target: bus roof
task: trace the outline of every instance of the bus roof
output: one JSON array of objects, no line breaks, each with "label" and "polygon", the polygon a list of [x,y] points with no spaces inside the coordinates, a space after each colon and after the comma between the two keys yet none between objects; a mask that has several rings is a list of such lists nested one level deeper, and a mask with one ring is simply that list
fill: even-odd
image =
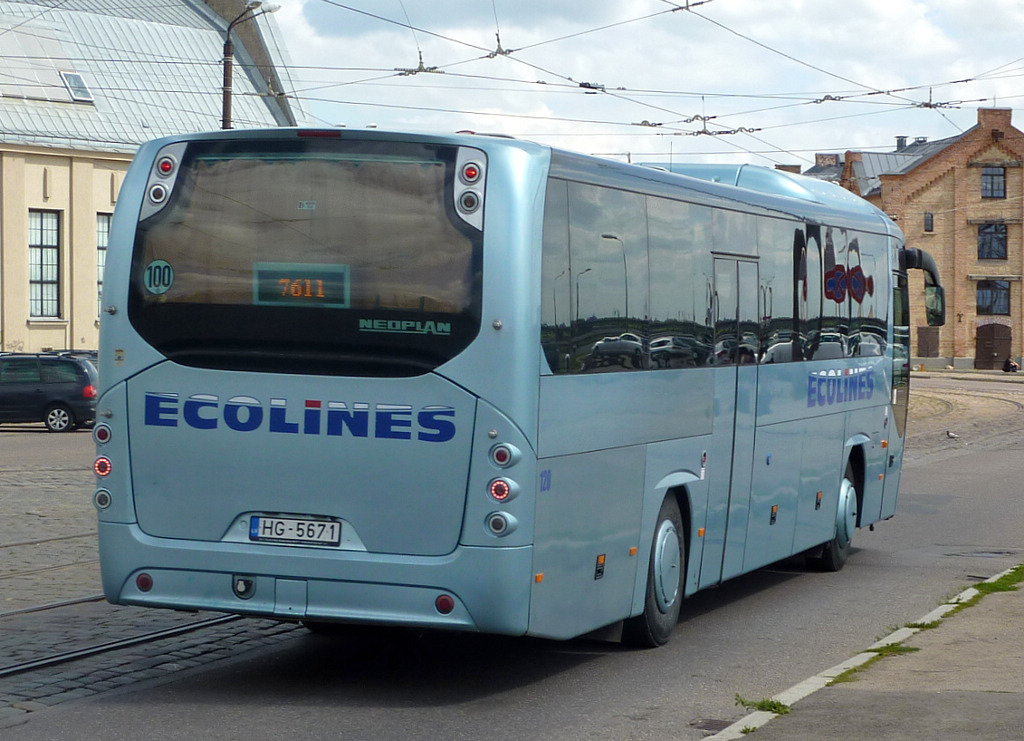
[{"label": "bus roof", "polygon": [[173,141],[226,138],[243,139],[306,137],[322,138],[429,141],[485,149],[516,148],[533,155],[550,156],[553,176],[580,177],[620,187],[629,187],[629,180],[643,181],[643,189],[662,190],[668,196],[682,185],[703,199],[717,200],[725,208],[758,209],[807,222],[862,229],[901,238],[902,233],[883,211],[856,195],[834,184],[757,165],[725,165],[658,163],[630,164],[615,160],[555,148],[523,139],[464,131],[454,133],[422,131],[401,132],[376,129],[318,128],[281,127],[268,129],[236,129],[168,137],[149,143],[143,147],[162,146]]},{"label": "bus roof", "polygon": [[873,204],[833,183],[762,166],[749,164],[731,165],[707,164],[643,164],[643,166],[662,168],[670,172],[712,182],[728,184],[759,192],[795,198],[845,209],[850,209],[872,215],[881,213]]}]

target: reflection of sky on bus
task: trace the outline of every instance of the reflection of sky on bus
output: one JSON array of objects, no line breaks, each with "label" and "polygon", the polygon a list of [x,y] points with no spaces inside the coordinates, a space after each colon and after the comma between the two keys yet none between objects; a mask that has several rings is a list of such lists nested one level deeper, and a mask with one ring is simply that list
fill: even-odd
[{"label": "reflection of sky on bus", "polygon": [[[641,265],[639,253],[646,237],[642,197],[637,194],[572,185],[570,187],[570,213],[574,223],[570,230],[570,241],[573,252],[586,251],[587,265],[574,265],[574,269],[591,268],[587,274],[578,276],[574,286],[578,291],[579,318],[624,316],[643,317],[645,306],[628,303],[629,286],[633,286],[634,302],[644,296],[647,273],[645,260]],[[627,267],[627,254],[633,258],[628,261],[633,271],[631,276]]]},{"label": "reflection of sky on bus", "polygon": [[937,139],[955,135],[974,125],[978,105],[1020,106],[1022,64],[1018,34],[1024,23],[1024,5],[1018,0],[852,0],[690,0],[691,10],[675,9],[687,1],[541,0],[454,0],[442,4],[394,0],[287,0],[274,16],[292,58],[297,91],[306,98],[317,121],[327,125],[449,131],[464,129],[511,134],[586,152],[664,160],[666,155],[688,161],[744,161],[811,165],[816,152],[841,152],[847,149],[892,151],[896,134]]},{"label": "reflection of sky on bus", "polygon": [[[649,219],[648,223],[651,257],[651,318],[656,321],[686,321],[705,323],[711,277],[707,272],[703,256],[710,241],[710,216],[707,208],[685,203],[654,199],[649,202]],[[693,276],[689,282],[679,282],[678,276]]]}]

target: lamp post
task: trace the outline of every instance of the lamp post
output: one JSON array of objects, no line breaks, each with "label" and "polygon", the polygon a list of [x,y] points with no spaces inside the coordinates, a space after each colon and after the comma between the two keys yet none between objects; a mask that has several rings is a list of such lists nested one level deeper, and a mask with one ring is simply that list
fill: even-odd
[{"label": "lamp post", "polygon": [[[557,280],[568,272],[568,268],[565,268],[552,282],[553,313],[554,314],[553,323],[555,330],[556,342],[558,338],[557,302],[557,292],[556,288],[557,284]],[[571,305],[570,307],[570,314],[571,312]]]},{"label": "lamp post", "polygon": [[626,322],[628,323],[629,319],[628,294],[628,275],[625,248],[623,240],[619,237],[613,234],[606,233],[601,235],[603,239],[613,240],[619,243],[622,253],[624,273],[625,315]]},{"label": "lamp post", "polygon": [[[244,21],[252,20],[261,15],[275,12],[280,9],[280,5],[273,3],[264,3],[260,0],[248,0],[242,13],[229,23],[225,36],[223,51],[222,123],[221,129],[232,129],[232,90],[233,68],[233,43],[231,39],[231,33],[235,26]],[[252,12],[260,8],[258,13]]]},{"label": "lamp post", "polygon": [[[576,318],[577,324],[579,321],[579,281],[581,276],[591,271],[593,268],[587,268],[576,275]],[[571,306],[570,311],[571,313]]]}]

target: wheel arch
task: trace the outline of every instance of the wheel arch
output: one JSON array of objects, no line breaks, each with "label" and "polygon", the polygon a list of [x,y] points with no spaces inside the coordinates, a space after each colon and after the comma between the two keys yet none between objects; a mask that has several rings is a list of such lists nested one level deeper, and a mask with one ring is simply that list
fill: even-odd
[{"label": "wheel arch", "polygon": [[696,513],[693,500],[694,483],[701,481],[696,473],[689,471],[678,471],[667,475],[648,491],[644,499],[640,540],[638,544],[636,577],[630,616],[640,615],[644,608],[647,573],[650,563],[650,550],[659,511],[663,502],[670,497],[674,498],[679,508],[683,526],[683,551],[685,575],[683,586],[683,597],[695,592],[699,574],[691,573],[694,568],[699,568],[700,559],[693,553],[694,544],[700,542],[693,531],[693,524],[700,513]]},{"label": "wheel arch", "polygon": [[851,468],[854,477],[853,482],[857,496],[857,528],[861,527],[864,498],[866,466],[865,444],[870,441],[866,436],[858,435],[851,439],[847,444],[847,451],[841,475],[844,475],[848,464]]}]

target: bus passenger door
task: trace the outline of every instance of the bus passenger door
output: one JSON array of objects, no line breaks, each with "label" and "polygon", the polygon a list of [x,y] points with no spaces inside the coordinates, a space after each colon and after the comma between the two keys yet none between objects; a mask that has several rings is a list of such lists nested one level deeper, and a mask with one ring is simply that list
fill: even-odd
[{"label": "bus passenger door", "polygon": [[[719,582],[742,572],[747,534],[755,424],[759,345],[758,326],[758,267],[756,262],[730,258],[716,258],[714,264],[715,304],[715,341],[714,356],[715,374],[714,425],[710,465],[712,474],[706,544],[700,579],[701,586]],[[714,558],[716,549],[721,558]]]},{"label": "bus passenger door", "polygon": [[909,397],[910,367],[910,340],[908,282],[906,274],[895,273],[893,277],[893,340],[891,345],[892,361],[890,398],[892,413],[887,422],[886,434],[888,442],[883,490],[883,497],[880,518],[887,519],[895,514],[902,462]]}]

